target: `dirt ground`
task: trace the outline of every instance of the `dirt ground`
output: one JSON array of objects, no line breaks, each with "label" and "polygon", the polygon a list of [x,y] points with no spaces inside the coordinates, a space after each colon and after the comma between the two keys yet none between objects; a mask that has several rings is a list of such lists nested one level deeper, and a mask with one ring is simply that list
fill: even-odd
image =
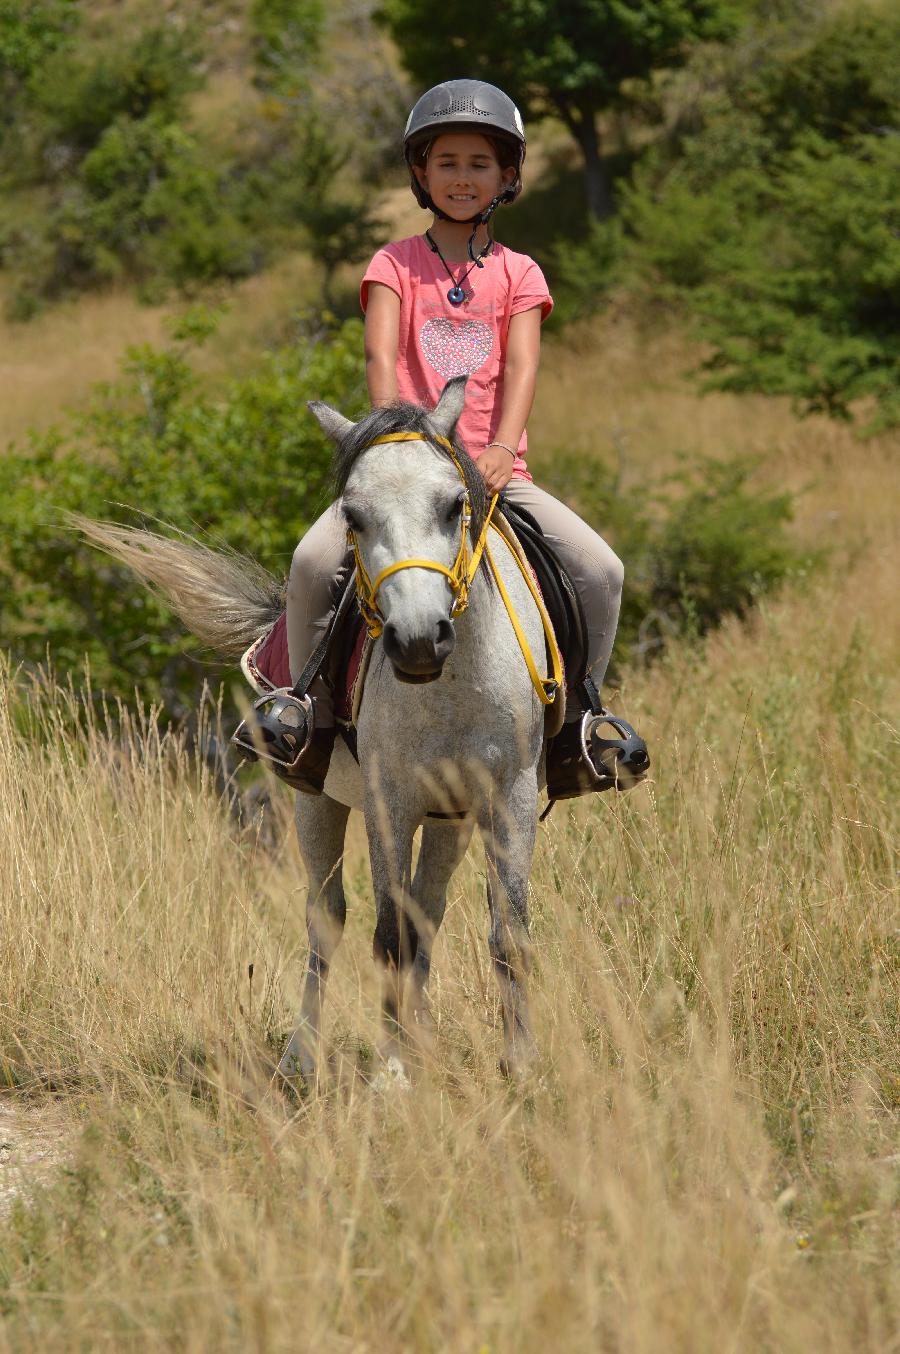
[{"label": "dirt ground", "polygon": [[33,1185],[47,1180],[52,1170],[65,1159],[67,1141],[71,1135],[71,1120],[66,1126],[62,1113],[53,1106],[24,1107],[17,1103],[0,1099],[0,1217],[8,1212],[16,1198],[27,1193]]}]

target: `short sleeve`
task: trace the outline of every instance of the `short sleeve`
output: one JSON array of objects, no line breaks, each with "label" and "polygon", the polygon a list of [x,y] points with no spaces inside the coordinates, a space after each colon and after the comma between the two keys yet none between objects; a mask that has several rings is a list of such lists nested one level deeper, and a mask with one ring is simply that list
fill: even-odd
[{"label": "short sleeve", "polygon": [[381,249],[373,257],[366,270],[360,286],[360,302],[363,313],[367,311],[369,283],[376,282],[386,285],[402,299],[401,267],[397,259],[386,249]]},{"label": "short sleeve", "polygon": [[541,322],[545,321],[551,313],[554,304],[546,281],[538,264],[529,258],[517,281],[510,308],[510,316],[538,307],[541,309]]}]

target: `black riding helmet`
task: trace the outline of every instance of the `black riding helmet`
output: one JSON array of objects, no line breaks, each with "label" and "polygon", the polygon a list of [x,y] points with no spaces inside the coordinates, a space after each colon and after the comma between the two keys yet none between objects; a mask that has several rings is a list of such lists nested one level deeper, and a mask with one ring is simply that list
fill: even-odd
[{"label": "black riding helmet", "polygon": [[489,217],[499,203],[514,201],[522,189],[522,165],[525,157],[526,141],[522,118],[514,102],[499,88],[481,80],[457,79],[435,86],[418,99],[409,116],[404,133],[404,154],[409,167],[412,191],[421,206],[443,217],[444,213],[437,209],[430,196],[421,186],[413,169],[414,154],[440,134],[462,131],[475,131],[507,141],[514,153],[516,177],[483,214],[472,219],[475,223]]}]

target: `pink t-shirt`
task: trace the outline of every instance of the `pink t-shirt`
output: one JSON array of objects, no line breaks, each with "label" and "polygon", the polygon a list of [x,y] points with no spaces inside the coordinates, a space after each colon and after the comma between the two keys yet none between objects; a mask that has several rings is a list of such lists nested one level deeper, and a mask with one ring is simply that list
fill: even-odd
[{"label": "pink t-shirt", "polygon": [[[386,245],[374,255],[363,277],[360,295],[363,312],[367,308],[369,283],[378,282],[388,286],[401,298],[397,366],[399,397],[426,407],[434,406],[446,382],[454,376],[468,375],[465,407],[456,431],[471,456],[477,458],[496,434],[501,417],[505,350],[510,319],[518,313],[540,306],[542,322],[554,306],[542,271],[531,258],[496,243],[483,268],[474,268],[463,284],[467,300],[456,308],[446,298],[452,284],[439,258],[421,235]],[[523,431],[513,474],[530,480],[526,465],[527,436]],[[466,269],[459,263],[450,263],[456,280]]]}]

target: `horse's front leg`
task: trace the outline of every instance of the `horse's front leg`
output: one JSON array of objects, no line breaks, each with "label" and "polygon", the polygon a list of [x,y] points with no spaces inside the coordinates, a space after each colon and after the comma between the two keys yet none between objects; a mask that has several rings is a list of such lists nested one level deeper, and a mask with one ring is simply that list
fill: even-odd
[{"label": "horse's front leg", "polygon": [[376,924],[373,943],[373,955],[382,975],[382,1036],[379,1050],[390,1073],[405,1079],[402,1021],[403,986],[415,960],[419,943],[418,910],[411,897],[410,882],[413,839],[419,816],[401,797],[393,798],[381,785],[367,793],[365,815],[376,909]]},{"label": "horse's front leg", "polygon": [[342,874],[344,842],[349,809],[326,796],[297,794],[296,822],[300,851],[308,874],[307,925],[309,952],[301,1007],[296,1026],[279,1064],[280,1074],[294,1084],[299,1076],[311,1092],[318,1084],[318,1058],[322,1003],[330,962],[342,936],[346,914]]},{"label": "horse's front leg", "polygon": [[519,1075],[533,1060],[535,1051],[526,990],[531,954],[528,917],[528,883],[535,838],[538,787],[536,773],[532,770],[519,774],[506,795],[499,788],[485,804],[479,816],[479,825],[484,841],[487,865],[488,899],[491,921],[489,945],[501,993],[505,1034],[505,1055],[500,1065],[506,1074]]},{"label": "horse's front leg", "polygon": [[445,825],[426,822],[423,828],[421,845],[412,890],[418,933],[418,944],[411,976],[410,1005],[412,1018],[418,1035],[426,1039],[430,1036],[431,1022],[427,993],[433,943],[444,916],[448,884],[465,853],[472,835],[473,825],[471,819]]}]

